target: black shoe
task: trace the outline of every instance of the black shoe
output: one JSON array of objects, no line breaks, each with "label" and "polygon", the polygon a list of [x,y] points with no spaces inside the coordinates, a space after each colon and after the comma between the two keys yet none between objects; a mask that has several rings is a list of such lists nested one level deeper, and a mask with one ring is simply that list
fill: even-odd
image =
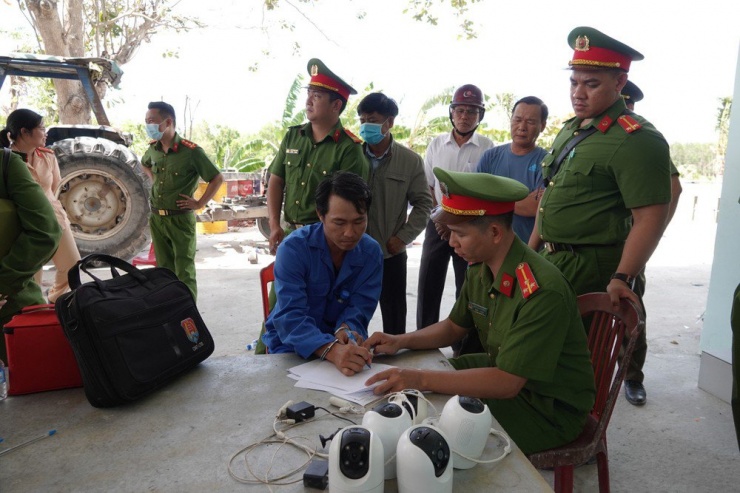
[{"label": "black shoe", "polygon": [[625,396],[628,402],[636,406],[643,406],[646,402],[646,392],[644,386],[641,382],[634,380],[625,380],[624,383]]}]

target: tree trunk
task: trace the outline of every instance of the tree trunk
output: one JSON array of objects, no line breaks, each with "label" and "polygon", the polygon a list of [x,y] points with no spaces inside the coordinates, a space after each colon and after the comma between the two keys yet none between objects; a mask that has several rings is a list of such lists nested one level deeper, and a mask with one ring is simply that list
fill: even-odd
[{"label": "tree trunk", "polygon": [[[83,22],[82,15],[82,0],[65,0],[68,30],[64,30],[56,0],[26,0],[27,7],[35,19],[35,25],[41,37],[45,53],[49,55],[72,57],[84,56]],[[89,124],[91,120],[91,109],[81,84],[70,80],[52,79],[56,90],[60,122],[64,124]]]}]

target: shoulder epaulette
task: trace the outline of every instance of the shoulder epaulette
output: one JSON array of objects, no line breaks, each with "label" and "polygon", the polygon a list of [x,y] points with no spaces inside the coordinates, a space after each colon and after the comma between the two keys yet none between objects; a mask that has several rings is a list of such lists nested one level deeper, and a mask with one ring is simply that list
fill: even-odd
[{"label": "shoulder epaulette", "polygon": [[617,120],[620,126],[628,133],[632,133],[637,130],[641,129],[641,124],[630,115],[622,115]]},{"label": "shoulder epaulette", "polygon": [[354,142],[359,144],[362,143],[362,140],[351,132],[351,131],[345,128],[344,127],[344,131]]},{"label": "shoulder epaulette", "polygon": [[540,288],[531,270],[530,266],[526,263],[520,263],[516,269],[516,273],[520,289],[525,300]]},{"label": "shoulder epaulette", "polygon": [[180,143],[185,146],[191,149],[194,149],[198,147],[197,144],[196,144],[191,141],[185,139],[181,139]]}]

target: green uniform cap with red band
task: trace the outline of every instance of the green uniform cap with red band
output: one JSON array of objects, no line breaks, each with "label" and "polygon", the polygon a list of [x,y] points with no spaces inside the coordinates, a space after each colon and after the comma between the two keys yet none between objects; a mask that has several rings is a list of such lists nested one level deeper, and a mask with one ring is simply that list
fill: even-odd
[{"label": "green uniform cap with red band", "polygon": [[357,91],[335,74],[320,60],[316,58],[312,58],[308,63],[307,68],[308,72],[311,77],[309,83],[309,87],[320,89],[337,93],[346,101],[350,95],[357,94]]},{"label": "green uniform cap with red band", "polygon": [[601,69],[609,68],[623,70],[628,73],[631,61],[643,60],[644,56],[632,48],[591,27],[577,27],[571,31],[568,37],[568,43],[574,50],[573,59],[568,63],[572,69],[590,68]]},{"label": "green uniform cap with red band", "polygon": [[505,214],[514,210],[515,202],[524,199],[529,193],[529,189],[520,182],[509,178],[483,173],[471,173],[450,171],[435,167],[433,171],[439,182],[442,193],[442,204],[432,212],[432,221],[444,224],[456,224],[468,221],[480,216]]}]

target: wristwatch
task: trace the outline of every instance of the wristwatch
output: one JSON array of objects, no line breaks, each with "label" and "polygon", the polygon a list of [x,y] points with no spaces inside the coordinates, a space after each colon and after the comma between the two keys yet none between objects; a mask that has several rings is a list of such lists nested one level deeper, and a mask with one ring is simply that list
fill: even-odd
[{"label": "wristwatch", "polygon": [[611,275],[610,279],[616,279],[625,282],[632,291],[634,288],[636,278],[627,274],[623,273],[618,273],[618,272]]}]

